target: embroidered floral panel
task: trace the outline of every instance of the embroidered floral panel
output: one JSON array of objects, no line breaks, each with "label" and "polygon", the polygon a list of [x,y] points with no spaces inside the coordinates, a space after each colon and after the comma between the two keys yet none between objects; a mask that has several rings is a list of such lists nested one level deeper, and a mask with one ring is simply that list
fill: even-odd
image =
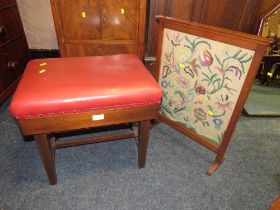
[{"label": "embroidered floral panel", "polygon": [[164,29],[159,82],[164,91],[164,94],[161,106],[161,114],[181,124],[214,143],[220,145],[238,99],[252,60],[254,55],[254,51],[208,39],[168,29]]}]

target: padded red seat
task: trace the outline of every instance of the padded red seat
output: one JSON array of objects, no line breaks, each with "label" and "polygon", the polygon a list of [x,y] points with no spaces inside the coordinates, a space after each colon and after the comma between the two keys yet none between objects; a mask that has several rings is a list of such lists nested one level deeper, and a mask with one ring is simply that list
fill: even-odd
[{"label": "padded red seat", "polygon": [[161,99],[162,91],[154,79],[136,55],[125,54],[121,55],[84,57],[48,59],[40,59],[29,62],[19,84],[10,106],[10,110],[17,119],[34,118],[47,115],[56,115],[100,109],[117,108],[128,106],[139,106],[153,104],[159,104]]},{"label": "padded red seat", "polygon": [[[54,151],[59,148],[119,139],[131,137],[138,138],[138,164],[141,169],[145,166],[147,148],[149,135],[150,121],[157,118],[162,94],[162,90],[137,56],[125,54],[127,55],[102,56],[48,59],[40,59],[31,61],[27,66],[11,102],[10,107],[11,112],[17,119],[23,135],[33,135],[35,139],[42,161],[49,179],[50,184],[56,184],[57,180],[55,168]],[[134,130],[123,133],[98,136],[90,138],[76,139],[67,140],[55,138],[55,133],[80,129],[126,123],[132,122],[139,122],[138,135],[135,135]]]}]

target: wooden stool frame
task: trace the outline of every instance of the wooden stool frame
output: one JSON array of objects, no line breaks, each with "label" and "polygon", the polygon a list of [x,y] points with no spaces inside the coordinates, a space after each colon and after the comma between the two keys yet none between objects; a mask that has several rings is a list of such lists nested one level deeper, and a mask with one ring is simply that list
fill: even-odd
[{"label": "wooden stool frame", "polygon": [[[39,118],[21,119],[17,119],[23,135],[33,135],[36,141],[37,147],[51,186],[57,183],[57,179],[55,167],[55,154],[54,156],[55,149],[86,144],[109,141],[120,139],[138,137],[138,164],[139,168],[145,167],[146,156],[147,150],[150,126],[150,120],[158,118],[159,105],[153,105],[149,106],[129,107],[114,109],[107,109],[81,113],[75,113],[56,116],[43,116]],[[131,123],[134,122],[139,122],[138,134],[135,134],[132,130],[125,133],[117,134],[110,134],[97,137],[79,139],[69,140],[57,140],[51,137],[51,134],[67,131],[96,127],[114,125],[126,123]],[[94,115],[104,115],[104,120],[91,120]]]}]

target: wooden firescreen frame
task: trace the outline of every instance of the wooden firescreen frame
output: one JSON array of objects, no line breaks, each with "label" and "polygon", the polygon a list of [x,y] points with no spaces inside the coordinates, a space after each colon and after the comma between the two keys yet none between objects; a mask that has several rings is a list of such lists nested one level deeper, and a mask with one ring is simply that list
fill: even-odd
[{"label": "wooden firescreen frame", "polygon": [[[223,134],[220,138],[220,143],[216,143],[208,139],[198,131],[187,126],[183,123],[176,121],[176,117],[190,114],[186,118],[188,121],[188,117],[192,118],[193,114],[187,113],[186,107],[182,107],[183,112],[178,115],[172,117],[172,112],[170,115],[160,112],[159,119],[202,145],[217,154],[215,160],[206,173],[211,176],[223,161],[225,153],[243,107],[248,95],[266,48],[270,41],[257,36],[201,24],[182,21],[178,19],[161,16],[156,17],[159,24],[157,51],[157,57],[155,77],[165,91],[165,89],[173,78],[173,84],[178,83],[185,85],[185,87],[193,83],[196,78],[200,82],[195,82],[192,89],[194,97],[198,95],[203,98],[211,104],[210,91],[201,85],[199,90],[201,95],[193,90],[198,88],[198,83],[208,79],[208,83],[213,82],[210,79],[216,78],[216,84],[212,84],[213,88],[221,83],[218,73],[214,76],[213,69],[217,70],[223,77],[223,83],[225,78],[225,72],[231,72],[233,79],[226,77],[227,80],[233,82],[234,77],[239,78],[239,89],[230,89],[226,84],[223,88],[235,93],[235,101],[231,103],[231,112],[225,122],[225,126]],[[194,54],[198,43],[203,43],[208,49],[198,55],[191,61],[186,59],[188,51]],[[228,48],[225,54],[229,57],[221,61],[216,53],[212,52],[217,44],[223,49]],[[208,104],[208,112],[203,112],[203,109],[198,109],[200,116],[204,114],[205,119],[215,116],[212,112],[215,105]],[[235,60],[239,61],[241,67],[236,66],[224,67],[230,62],[236,63]],[[176,51],[176,50],[185,50],[180,58],[176,58]],[[232,56],[229,56],[231,49],[242,49]],[[207,121],[201,121],[201,125],[205,126],[207,131],[208,127],[211,127]],[[204,67],[210,71],[208,78],[204,72],[199,73],[198,71],[204,71]],[[187,103],[183,94],[184,88],[181,92],[182,103]],[[169,99],[169,106],[173,106],[174,100]],[[199,75],[203,75],[207,77],[206,79],[199,79]],[[166,45],[170,45],[172,50],[166,50]],[[214,65],[214,61],[220,64],[220,68]],[[180,78],[176,77],[168,76],[180,74]],[[171,77],[170,81],[166,81],[167,76]],[[185,43],[180,43],[183,38]],[[173,60],[173,65],[168,61]],[[172,32],[176,34],[176,36],[172,36]],[[186,64],[192,64],[188,68]],[[163,97],[162,108],[163,109],[164,98]],[[188,110],[194,110],[190,106]],[[180,44],[185,46],[180,48]],[[176,111],[179,110],[177,104]],[[241,74],[237,77],[238,72]],[[218,118],[214,118],[217,122]],[[197,121],[189,123],[197,123]],[[243,77],[241,82],[241,75]]]}]

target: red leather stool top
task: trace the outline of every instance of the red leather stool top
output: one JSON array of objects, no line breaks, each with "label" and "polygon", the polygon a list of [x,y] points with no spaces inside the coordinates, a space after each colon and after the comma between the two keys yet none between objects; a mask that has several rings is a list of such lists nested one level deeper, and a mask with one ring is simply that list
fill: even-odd
[{"label": "red leather stool top", "polygon": [[154,104],[159,104],[162,96],[162,90],[137,56],[128,54],[121,54],[123,55],[83,57],[44,59],[31,60],[28,64],[11,102],[10,107],[11,113],[18,119],[34,118],[49,115],[56,115],[100,109],[120,108],[130,106],[138,106]]}]

